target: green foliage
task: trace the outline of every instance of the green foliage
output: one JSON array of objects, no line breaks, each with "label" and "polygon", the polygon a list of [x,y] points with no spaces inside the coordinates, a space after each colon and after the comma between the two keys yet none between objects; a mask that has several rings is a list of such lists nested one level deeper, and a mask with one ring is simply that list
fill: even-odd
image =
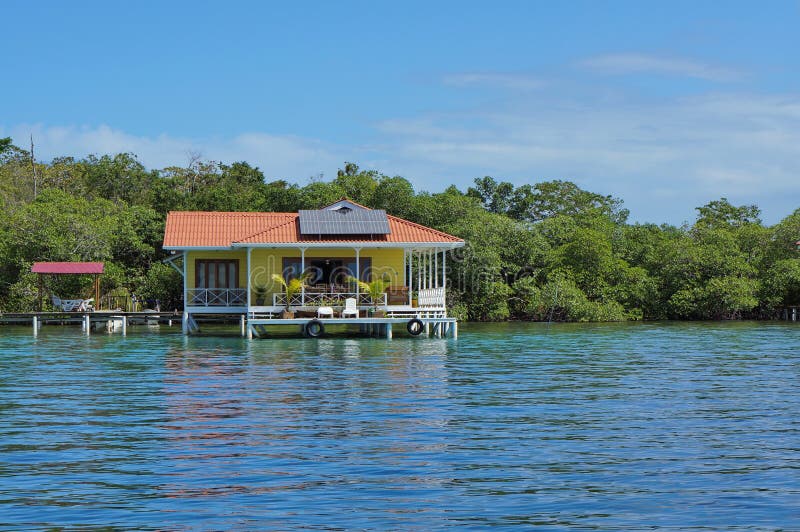
[{"label": "green foliage", "polygon": [[286,298],[286,308],[288,309],[293,298],[295,296],[302,292],[303,288],[307,286],[307,282],[310,276],[309,272],[302,275],[291,279],[287,282],[283,276],[279,274],[272,274],[271,278],[274,282],[283,287]]},{"label": "green foliage", "polygon": [[[683,227],[627,223],[627,212],[619,199],[581,189],[569,181],[555,180],[517,185],[487,176],[477,179],[465,193],[452,185],[440,193],[416,192],[407,179],[361,168],[347,161],[332,180],[314,178],[302,186],[283,179],[266,182],[263,171],[245,162],[223,163],[203,160],[194,154],[186,165],[148,170],[131,153],[80,158],[60,157],[37,165],[34,180],[29,152],[13,145],[9,139],[0,139],[0,202],[4,215],[0,221],[0,310],[31,310],[37,291],[36,278],[28,270],[36,260],[95,260],[107,263],[101,286],[103,293],[119,291],[162,301],[162,308],[181,308],[182,282],[180,274],[160,261],[167,257],[161,248],[165,216],[170,210],[293,211],[330,204],[344,197],[465,239],[468,245],[448,255],[448,296],[453,315],[474,320],[513,319],[583,321],[635,319],[727,319],[777,316],[783,306],[800,303],[800,254],[794,244],[800,237],[800,208],[772,228],[762,225],[756,205],[733,205],[724,197],[699,207],[696,223]],[[48,281],[47,289],[68,297],[88,295],[92,279],[66,278]],[[275,279],[292,296],[300,292],[304,279],[285,280]],[[386,286],[361,289],[380,297]]]},{"label": "green foliage", "polygon": [[800,305],[800,258],[794,259],[783,259],[776,262],[767,272],[762,283],[760,298],[766,308],[770,310],[775,310],[782,306]]},{"label": "green foliage", "polygon": [[359,288],[360,292],[368,294],[372,303],[376,308],[381,299],[381,297],[386,291],[390,284],[390,281],[382,278],[374,279],[370,282],[366,282],[359,280],[354,277],[348,277],[348,281],[352,283],[357,283]]}]

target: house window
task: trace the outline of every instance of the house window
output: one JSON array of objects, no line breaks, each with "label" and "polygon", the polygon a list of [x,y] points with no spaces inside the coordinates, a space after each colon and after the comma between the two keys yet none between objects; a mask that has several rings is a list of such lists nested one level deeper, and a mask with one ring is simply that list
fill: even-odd
[{"label": "house window", "polygon": [[196,260],[196,267],[195,288],[221,289],[226,288],[238,288],[239,270],[239,260]]},{"label": "house window", "polygon": [[[356,275],[356,258],[318,258],[306,258],[305,264],[306,272],[311,274],[308,284],[312,286],[325,284],[332,285],[343,285],[347,283],[347,277]],[[298,276],[301,269],[301,259],[296,257],[288,257],[283,259],[283,274],[285,279],[289,280]],[[360,258],[360,278],[365,281],[369,280],[371,265],[371,257]]]}]

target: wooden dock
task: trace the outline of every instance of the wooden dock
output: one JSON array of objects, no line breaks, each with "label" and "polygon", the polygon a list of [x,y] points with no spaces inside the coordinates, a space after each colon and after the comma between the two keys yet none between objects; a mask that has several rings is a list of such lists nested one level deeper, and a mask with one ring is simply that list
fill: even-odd
[{"label": "wooden dock", "polygon": [[94,311],[92,312],[41,312],[19,313],[0,313],[0,325],[30,325],[35,336],[43,325],[80,325],[85,334],[90,334],[92,330],[120,331],[125,335],[129,324],[180,324],[182,313],[173,311],[167,312],[132,312],[110,311]]},{"label": "wooden dock", "polygon": [[410,328],[408,332],[414,336],[423,335],[441,338],[446,337],[457,338],[457,322],[456,318],[438,317],[412,317],[350,318],[293,318],[289,319],[273,318],[252,318],[248,320],[242,320],[242,333],[249,338],[258,337],[266,337],[268,326],[292,325],[299,326],[301,334],[314,337],[318,335],[309,332],[309,326],[319,327],[319,333],[323,334],[326,326],[359,325],[359,333],[389,339],[393,338],[393,326],[407,327],[411,321],[418,322],[419,329],[412,333]]},{"label": "wooden dock", "polygon": [[[238,323],[240,335],[249,338],[263,338],[269,336],[268,329],[274,326],[297,326],[301,334],[314,337],[324,334],[325,328],[331,326],[358,326],[361,335],[393,338],[393,326],[405,328],[412,336],[457,337],[457,320],[453,318],[418,315],[403,317],[316,318],[294,318],[288,319],[248,316],[244,314],[235,316],[225,315],[203,315],[202,323]],[[165,324],[171,326],[180,326],[194,333],[200,332],[199,324],[185,312],[152,312],[93,311],[89,312],[48,312],[6,313],[0,314],[0,325],[13,325],[30,326],[35,336],[44,325],[80,326],[82,331],[88,335],[94,332],[120,332],[125,336],[129,325],[148,325]],[[416,322],[413,327],[409,328],[410,322]]]}]

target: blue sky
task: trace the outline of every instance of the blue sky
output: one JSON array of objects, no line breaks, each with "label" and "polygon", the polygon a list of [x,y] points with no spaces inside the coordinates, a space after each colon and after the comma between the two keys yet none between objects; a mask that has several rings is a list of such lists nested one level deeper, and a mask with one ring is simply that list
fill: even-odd
[{"label": "blue sky", "polygon": [[0,92],[0,136],[10,135],[21,145],[32,132],[42,157],[133,151],[150,168],[186,163],[189,152],[222,161],[246,160],[261,167],[269,178],[285,178],[302,184],[318,174],[331,177],[345,160],[408,178],[419,189],[437,191],[452,183],[465,189],[475,177],[488,175],[517,184],[567,178],[590,190],[621,197],[636,221],[679,223],[694,220],[694,207],[725,195],[735,203],[758,203],[768,223],[775,223],[800,205],[800,2],[766,2],[334,2],[269,4],[265,2],[12,2],[2,3],[0,42],[4,51]]}]

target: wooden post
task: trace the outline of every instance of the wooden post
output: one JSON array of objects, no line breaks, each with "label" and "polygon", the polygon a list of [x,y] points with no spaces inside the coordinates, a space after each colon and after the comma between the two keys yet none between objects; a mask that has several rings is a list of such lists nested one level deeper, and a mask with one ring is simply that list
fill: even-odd
[{"label": "wooden post", "polygon": [[38,274],[38,295],[36,307],[35,311],[41,312],[42,310],[43,285],[43,281],[42,274]]},{"label": "wooden post", "polygon": [[99,310],[101,308],[100,295],[100,290],[99,277],[96,273],[94,276],[94,281],[95,303],[95,309]]},{"label": "wooden post", "polygon": [[[302,278],[302,276],[305,272],[305,254],[306,248],[299,248],[301,252],[301,266],[299,274],[300,278]],[[305,282],[301,287],[301,306],[305,306]],[[291,303],[288,299],[288,294],[287,297],[287,311]]]},{"label": "wooden post", "polygon": [[251,262],[252,248],[248,246],[247,251],[247,281],[246,285],[247,291],[247,311],[250,312],[251,302]]}]

